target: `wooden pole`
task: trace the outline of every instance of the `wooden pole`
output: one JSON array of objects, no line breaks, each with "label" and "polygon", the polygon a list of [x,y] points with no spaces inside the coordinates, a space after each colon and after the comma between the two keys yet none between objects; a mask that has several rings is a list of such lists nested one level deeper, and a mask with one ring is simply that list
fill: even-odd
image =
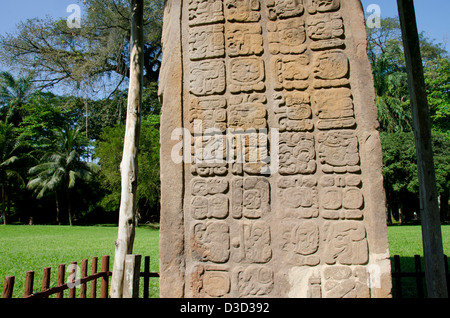
[{"label": "wooden pole", "polygon": [[2,298],[12,298],[14,288],[15,278],[14,276],[7,276],[4,281],[4,285],[3,289]]},{"label": "wooden pole", "polygon": [[26,298],[32,295],[33,293],[34,275],[34,271],[27,271],[26,274],[25,283],[24,294],[24,298]]},{"label": "wooden pole", "polygon": [[108,294],[109,278],[108,273],[109,275],[110,259],[109,255],[105,255],[103,256],[102,257],[102,261],[101,272],[105,273],[101,279],[101,283],[100,298],[108,298]]},{"label": "wooden pole", "polygon": [[[65,264],[59,264],[58,268],[57,285],[57,286],[61,286],[64,284],[65,276]],[[64,296],[64,291],[61,291],[56,294],[56,298],[63,298]]]},{"label": "wooden pole", "polygon": [[403,39],[408,78],[413,121],[416,147],[420,198],[423,248],[424,252],[426,284],[429,298],[448,298],[447,291],[445,273],[441,228],[436,184],[431,137],[431,127],[423,69],[414,5],[413,0],[397,0]]},{"label": "wooden pole", "polygon": [[75,262],[71,262],[70,267],[69,283],[71,287],[69,289],[69,295],[68,297],[72,299],[75,298],[76,298],[76,284],[77,266],[77,262],[73,261]]},{"label": "wooden pole", "polygon": [[144,60],[143,47],[144,40],[143,35],[143,24],[144,0],[131,0],[132,11],[131,18],[130,61],[130,70],[127,113],[126,126],[124,142],[122,162],[120,167],[121,171],[121,198],[119,214],[119,220],[118,237],[116,241],[115,253],[110,294],[112,298],[122,298],[123,292],[124,271],[126,254],[132,254],[135,232],[137,195],[138,169],[138,158],[140,134],[140,115],[142,100],[143,76],[143,64]]},{"label": "wooden pole", "polygon": [[[81,279],[82,279],[87,277],[87,273],[88,261],[87,259],[83,259],[82,262],[81,275]],[[80,290],[80,298],[86,298],[87,287],[87,283],[83,282],[85,283],[81,283]]]},{"label": "wooden pole", "polygon": [[[92,298],[96,298],[97,293],[96,288],[97,290],[97,280],[95,279],[91,281],[91,293],[90,297]],[[92,269],[91,274],[93,275],[97,273],[98,261],[98,257],[93,257],[92,262]]]},{"label": "wooden pole", "polygon": [[150,276],[149,278],[150,272],[150,256],[145,256],[144,265],[144,293],[143,298],[149,298],[149,288]]},{"label": "wooden pole", "polygon": [[139,298],[139,285],[140,275],[141,259],[141,255],[135,255],[130,254],[126,255],[125,266],[124,281],[123,294],[123,298]]},{"label": "wooden pole", "polygon": [[45,267],[43,270],[42,284],[42,288],[41,291],[43,292],[49,289],[50,288],[51,272],[51,267]]}]

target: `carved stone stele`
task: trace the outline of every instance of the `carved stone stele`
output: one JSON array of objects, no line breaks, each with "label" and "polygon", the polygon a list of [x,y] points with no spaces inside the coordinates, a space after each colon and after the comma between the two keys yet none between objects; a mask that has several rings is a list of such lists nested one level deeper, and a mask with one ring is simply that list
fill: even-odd
[{"label": "carved stone stele", "polygon": [[160,297],[308,297],[312,298],[361,297],[391,297],[391,276],[382,174],[382,160],[372,75],[366,51],[366,37],[363,8],[359,0],[166,0],[163,35],[163,55],[159,92],[162,103],[161,136]]}]

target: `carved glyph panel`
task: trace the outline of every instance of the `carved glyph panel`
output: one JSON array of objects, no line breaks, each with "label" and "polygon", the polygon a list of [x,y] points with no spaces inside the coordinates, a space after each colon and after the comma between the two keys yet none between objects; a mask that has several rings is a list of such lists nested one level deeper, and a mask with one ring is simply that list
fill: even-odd
[{"label": "carved glyph panel", "polygon": [[[383,253],[373,242],[373,237],[384,235],[372,232],[384,222],[372,223],[382,214],[378,205],[380,178],[379,161],[372,166],[366,161],[379,159],[376,125],[368,119],[373,113],[372,92],[361,85],[371,86],[371,68],[363,69],[367,59],[359,50],[364,47],[363,30],[354,29],[363,19],[363,15],[354,16],[356,0],[244,0],[167,0],[166,14],[182,20],[179,25],[166,19],[165,45],[174,51],[164,51],[166,60],[178,55],[180,73],[166,68],[162,82],[164,103],[173,107],[163,109],[162,131],[174,125],[179,116],[184,135],[191,139],[183,144],[183,159],[190,156],[189,160],[171,168],[182,173],[182,181],[166,181],[162,206],[171,211],[172,219],[164,221],[163,238],[172,242],[162,245],[180,249],[175,260],[162,260],[161,275],[171,275],[174,268],[180,266],[178,278],[183,287],[177,295],[193,297],[369,297],[378,292],[367,283],[371,279],[368,267],[378,263],[371,253]],[[172,196],[167,190],[182,187],[180,202],[168,201]],[[167,280],[161,279],[162,290],[167,294]],[[172,42],[173,32],[181,32],[181,38]],[[166,155],[161,168],[172,165]],[[162,176],[172,175],[170,169],[163,169]],[[162,155],[167,153],[165,144],[161,143]],[[181,89],[173,84],[181,80]],[[161,139],[167,141],[167,133]]]}]

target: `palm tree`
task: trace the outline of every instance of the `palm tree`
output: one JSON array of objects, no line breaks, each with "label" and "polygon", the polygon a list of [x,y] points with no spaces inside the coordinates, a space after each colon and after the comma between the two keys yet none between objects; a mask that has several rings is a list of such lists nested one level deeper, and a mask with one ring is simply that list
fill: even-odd
[{"label": "palm tree", "polygon": [[400,24],[397,17],[382,19],[380,28],[367,28],[368,42],[367,51],[372,68],[376,95],[376,104],[378,108],[379,120],[382,131],[387,132],[412,131],[412,119],[410,111],[409,94],[407,83],[407,76],[402,43]]},{"label": "palm tree", "polygon": [[407,83],[407,75],[402,58],[403,54],[399,45],[395,42],[390,42],[384,49],[383,53],[376,55],[372,53],[371,57],[376,96],[376,103],[378,110],[381,130],[387,132],[412,131],[412,119],[410,111],[409,93]]},{"label": "palm tree", "polygon": [[87,148],[82,139],[79,128],[65,127],[67,128],[55,131],[55,140],[53,150],[44,157],[41,163],[31,168],[29,172],[33,177],[28,183],[27,188],[35,190],[38,199],[42,198],[46,193],[51,192],[55,195],[57,218],[59,224],[59,199],[58,195],[62,192],[66,196],[67,202],[67,211],[69,219],[69,224],[72,225],[71,201],[70,196],[70,189],[74,188],[77,180],[86,180],[90,178],[93,172],[97,170],[98,166],[94,163],[83,160],[83,155],[87,154]]},{"label": "palm tree", "polygon": [[6,197],[9,187],[13,181],[17,181],[23,184],[23,180],[19,173],[14,169],[13,164],[19,159],[18,152],[21,146],[20,137],[19,139],[12,124],[0,122],[0,176],[2,211],[3,224],[6,224],[6,210],[10,210],[6,208]]},{"label": "palm tree", "polygon": [[12,122],[16,126],[19,124],[22,117],[20,107],[25,104],[33,93],[32,75],[22,78],[16,80],[12,74],[8,72],[0,72],[0,111],[2,118],[4,118],[5,122]]}]

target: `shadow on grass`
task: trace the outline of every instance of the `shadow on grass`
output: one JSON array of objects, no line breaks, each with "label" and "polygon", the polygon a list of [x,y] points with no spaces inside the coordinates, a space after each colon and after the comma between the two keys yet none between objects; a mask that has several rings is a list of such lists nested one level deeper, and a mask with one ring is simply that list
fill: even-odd
[{"label": "shadow on grass", "polygon": [[[398,257],[397,265],[393,256],[391,259],[392,275],[393,273],[392,282],[393,286],[392,291],[393,298],[427,298],[427,291],[424,271],[424,262],[423,257],[420,257],[420,262],[417,258],[411,257]],[[448,262],[446,263],[447,269],[446,273],[447,277],[447,290],[450,296],[450,279],[448,267]]]}]

